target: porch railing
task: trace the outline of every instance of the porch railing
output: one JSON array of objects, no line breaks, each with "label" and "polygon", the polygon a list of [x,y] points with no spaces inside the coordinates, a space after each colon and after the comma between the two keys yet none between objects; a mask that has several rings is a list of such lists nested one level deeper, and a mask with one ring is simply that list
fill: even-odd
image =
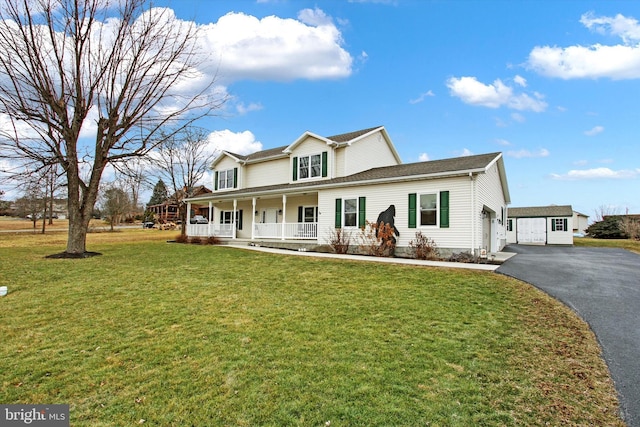
[{"label": "porch railing", "polygon": [[283,238],[288,239],[317,239],[317,223],[290,223],[284,224],[284,236],[283,235],[283,224],[279,223],[262,223],[258,224],[255,224],[254,235],[255,238],[264,238],[279,239]]},{"label": "porch railing", "polygon": [[[195,237],[206,237],[211,236],[224,237],[228,238],[233,237],[233,224],[189,224],[187,230],[187,235]],[[284,224],[284,239],[293,240],[317,239],[317,223],[290,223]],[[283,224],[279,223],[261,223],[255,224],[254,233],[254,238],[265,239],[283,239]]]},{"label": "porch railing", "polygon": [[219,237],[233,237],[233,224],[189,224],[187,230],[187,236],[200,237],[216,236]]}]

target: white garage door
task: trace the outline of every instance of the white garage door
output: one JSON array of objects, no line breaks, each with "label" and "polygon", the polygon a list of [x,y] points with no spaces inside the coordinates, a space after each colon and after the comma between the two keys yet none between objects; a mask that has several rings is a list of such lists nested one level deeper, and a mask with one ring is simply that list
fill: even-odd
[{"label": "white garage door", "polygon": [[517,243],[523,243],[546,244],[546,218],[517,218]]}]

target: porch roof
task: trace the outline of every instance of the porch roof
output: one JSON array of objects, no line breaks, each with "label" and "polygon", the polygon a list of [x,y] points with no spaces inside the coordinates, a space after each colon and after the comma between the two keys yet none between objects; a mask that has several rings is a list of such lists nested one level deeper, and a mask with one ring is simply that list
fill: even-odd
[{"label": "porch roof", "polygon": [[[205,196],[185,199],[189,202],[207,201],[212,199],[227,200],[242,197],[249,197],[276,194],[298,193],[306,191],[315,191],[326,188],[330,188],[396,182],[424,179],[435,179],[445,177],[464,175],[471,173],[485,173],[487,168],[493,163],[502,159],[502,153],[492,153],[439,160],[404,164],[374,168],[348,176],[310,182],[278,184],[274,185],[248,188],[209,194]],[[505,188],[507,199],[509,190]]]}]

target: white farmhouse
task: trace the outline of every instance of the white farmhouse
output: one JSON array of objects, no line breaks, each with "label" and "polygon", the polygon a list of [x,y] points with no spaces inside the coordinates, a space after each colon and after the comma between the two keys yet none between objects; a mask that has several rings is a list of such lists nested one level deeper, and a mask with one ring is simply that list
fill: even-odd
[{"label": "white farmhouse", "polygon": [[187,224],[187,236],[211,236],[263,246],[328,250],[328,244],[337,227],[350,234],[355,239],[367,222],[375,223],[380,213],[393,207],[395,226],[398,232],[396,253],[402,255],[418,232],[434,240],[441,254],[468,252],[479,255],[500,251],[506,244],[506,212],[510,199],[502,154],[494,153],[415,163],[403,164],[385,128],[381,126],[328,137],[306,132],[291,144],[246,155],[224,151],[213,163],[214,178],[213,193],[189,199],[189,213],[195,204],[208,214],[209,224]]}]

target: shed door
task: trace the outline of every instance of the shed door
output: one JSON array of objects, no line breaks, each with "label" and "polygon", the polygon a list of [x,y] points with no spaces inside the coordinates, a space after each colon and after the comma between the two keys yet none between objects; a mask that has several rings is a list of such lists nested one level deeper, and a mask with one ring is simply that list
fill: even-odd
[{"label": "shed door", "polygon": [[547,235],[546,230],[546,218],[517,218],[517,243],[528,243],[545,244]]}]

